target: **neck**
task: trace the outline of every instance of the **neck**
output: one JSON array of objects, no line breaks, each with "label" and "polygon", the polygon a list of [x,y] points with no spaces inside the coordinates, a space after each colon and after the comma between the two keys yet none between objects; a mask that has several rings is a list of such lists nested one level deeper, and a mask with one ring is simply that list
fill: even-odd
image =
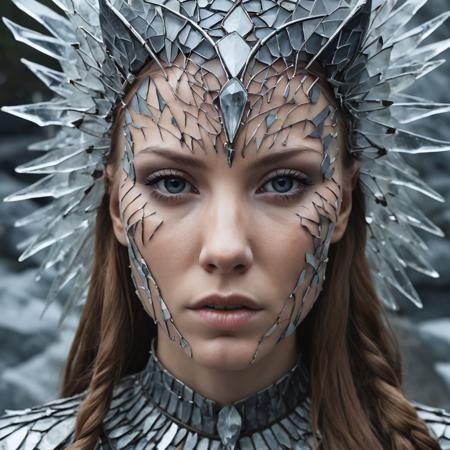
[{"label": "neck", "polygon": [[299,359],[299,354],[294,333],[278,343],[270,353],[239,370],[235,368],[220,367],[210,364],[203,364],[194,358],[188,358],[181,348],[165,337],[158,337],[156,345],[156,356],[164,367],[175,377],[198,393],[222,406],[232,403],[249,396],[272,384],[294,367]]},{"label": "neck", "polygon": [[[205,442],[213,441],[217,444],[220,440],[226,450],[234,450],[239,440],[243,441],[238,448],[251,448],[244,445],[244,441],[250,439],[261,440],[263,433],[271,443],[268,448],[278,448],[275,443],[275,438],[288,448],[292,448],[289,433],[292,439],[303,442],[311,433],[309,422],[308,373],[301,360],[274,382],[268,386],[255,392],[253,388],[251,395],[225,406],[200,394],[176,377],[162,365],[156,354],[155,341],[153,341],[151,354],[146,368],[140,375],[136,385],[141,389],[139,399],[147,399],[149,405],[154,405],[156,413],[154,420],[161,414],[173,424],[173,430],[181,426],[195,436],[204,436]],[[253,386],[259,378],[255,377]]]}]

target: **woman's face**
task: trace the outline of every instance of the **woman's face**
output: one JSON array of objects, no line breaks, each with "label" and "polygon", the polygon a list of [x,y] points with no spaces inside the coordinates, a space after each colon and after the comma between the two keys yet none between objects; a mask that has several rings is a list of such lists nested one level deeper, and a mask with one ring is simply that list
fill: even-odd
[{"label": "woman's face", "polygon": [[[118,213],[112,213],[116,236],[129,250],[132,275],[138,295],[145,309],[158,324],[158,339],[170,339],[183,348],[187,354],[206,366],[238,370],[274,351],[278,342],[294,339],[294,331],[314,304],[323,285],[329,243],[339,239],[345,227],[350,207],[341,205],[345,190],[339,147],[342,141],[336,122],[335,110],[324,95],[316,77],[280,67],[256,67],[247,78],[249,103],[234,143],[235,156],[231,168],[227,160],[226,134],[223,128],[218,93],[227,80],[215,60],[207,69],[201,69],[190,61],[186,67],[174,65],[166,69],[167,80],[157,68],[144,81],[125,111],[122,166],[118,172],[114,196]],[[251,307],[230,311],[196,307],[204,297],[217,294],[246,296],[252,301]]]}]

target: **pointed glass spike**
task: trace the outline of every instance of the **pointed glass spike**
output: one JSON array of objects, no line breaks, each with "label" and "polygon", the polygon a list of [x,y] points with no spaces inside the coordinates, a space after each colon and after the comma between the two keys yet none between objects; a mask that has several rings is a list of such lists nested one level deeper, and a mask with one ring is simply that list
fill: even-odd
[{"label": "pointed glass spike", "polygon": [[415,48],[445,22],[450,16],[450,11],[443,13],[427,22],[423,23],[417,27],[396,38],[392,55],[394,60],[408,53]]},{"label": "pointed glass spike", "polygon": [[450,150],[450,141],[445,141],[431,138],[427,136],[421,135],[403,130],[397,129],[395,135],[385,135],[383,141],[388,145],[389,151],[394,152],[416,154],[441,152]]},{"label": "pointed glass spike", "polygon": [[18,260],[21,262],[27,259],[33,255],[48,247],[53,245],[57,242],[63,240],[74,233],[80,234],[86,229],[88,224],[87,221],[79,221],[79,218],[67,216],[66,218],[60,217],[52,226],[45,229],[38,235],[34,241],[20,256]]},{"label": "pointed glass spike", "polygon": [[425,216],[421,211],[418,210],[414,212],[413,216],[409,211],[405,213],[401,212],[396,215],[404,222],[411,226],[428,232],[442,238],[445,237],[445,233],[436,225]]},{"label": "pointed glass spike", "polygon": [[242,419],[238,411],[235,406],[231,405],[226,405],[219,411],[218,415],[217,426],[217,430],[220,437],[225,450],[234,450],[241,431],[242,423]]},{"label": "pointed glass spike", "polygon": [[66,19],[41,3],[34,0],[13,0],[15,5],[50,31],[54,36],[66,41],[76,41],[76,36],[74,32],[74,29],[70,22]]},{"label": "pointed glass spike", "polygon": [[96,167],[103,165],[104,152],[94,152],[83,150],[67,155],[62,155],[52,154],[53,152],[47,153],[41,158],[34,160],[30,163],[17,167],[16,170],[18,173],[41,174],[63,173],[84,170],[94,171]]},{"label": "pointed glass spike", "polygon": [[228,139],[230,145],[233,144],[239,126],[241,121],[248,98],[248,94],[242,83],[238,79],[234,78],[226,83],[219,96],[222,115]]},{"label": "pointed glass spike", "polygon": [[222,60],[231,76],[232,77],[236,77],[244,66],[251,51],[250,46],[245,41],[236,31],[219,40],[216,44]]},{"label": "pointed glass spike", "polygon": [[396,8],[383,24],[382,29],[383,35],[387,37],[391,36],[395,36],[399,32],[401,32],[410,21],[428,0],[406,0],[400,7]]},{"label": "pointed glass spike", "polygon": [[[31,161],[16,167],[16,173],[45,173],[47,172],[40,172],[41,168],[44,170],[50,168],[55,167],[59,164],[81,153],[85,152],[92,153],[93,147],[91,149],[90,145],[83,145],[81,142],[71,146],[69,145],[65,148],[56,149],[50,152],[47,152],[43,155]],[[101,147],[97,153],[103,154],[106,149]]]},{"label": "pointed glass spike", "polygon": [[14,224],[15,227],[20,227],[28,225],[34,223],[43,223],[50,217],[55,217],[62,208],[62,206],[55,201],[44,207],[39,208],[27,215],[15,221]]},{"label": "pointed glass spike", "polygon": [[403,186],[421,193],[439,202],[445,202],[445,200],[439,193],[434,190],[417,175],[408,171],[406,164],[400,168],[395,166],[389,161],[384,160],[381,164],[377,160],[372,163],[372,167],[368,168],[361,168],[361,173],[362,173],[371,177],[375,177],[379,180],[383,180],[392,185]]},{"label": "pointed glass spike", "polygon": [[51,102],[34,103],[34,104],[3,107],[1,109],[3,111],[16,116],[32,122],[40,126],[58,125],[63,126],[73,127],[75,122],[82,120],[82,113],[87,111],[74,112],[72,104],[72,110],[69,109],[70,107],[67,103],[50,101]]},{"label": "pointed glass spike", "polygon": [[245,10],[240,6],[239,6],[233,10],[230,15],[227,16],[223,22],[223,28],[229,33],[236,32],[244,38],[253,28],[253,23]]},{"label": "pointed glass spike", "polygon": [[16,40],[25,44],[49,56],[58,60],[66,59],[68,53],[69,47],[61,41],[55,38],[39,33],[16,24],[8,19],[3,18],[3,21],[13,34]]},{"label": "pointed glass spike", "polygon": [[69,194],[73,194],[77,191],[89,188],[92,184],[92,176],[87,174],[77,173],[65,174],[53,174],[45,177],[33,184],[5,198],[4,201],[10,202],[36,198],[48,197],[59,198]]},{"label": "pointed glass spike", "polygon": [[419,48],[415,50],[414,55],[412,55],[408,52],[404,53],[404,57],[395,62],[399,64],[403,63],[407,64],[415,61],[423,63],[430,60],[450,48],[450,38],[444,40],[427,45]]},{"label": "pointed glass spike", "polygon": [[[34,143],[29,146],[27,150],[34,151],[48,151],[59,148],[63,148],[71,145],[71,137],[65,132],[69,130],[63,130],[63,132],[59,132],[55,137]],[[73,129],[69,131],[74,131]]]},{"label": "pointed glass spike", "polygon": [[430,102],[426,103],[394,103],[390,108],[390,114],[402,124],[407,124],[428,117],[445,113],[450,112],[450,104],[446,103],[437,103]]},{"label": "pointed glass spike", "polygon": [[47,87],[56,93],[64,97],[70,95],[69,85],[65,74],[51,69],[47,67],[32,62],[25,59],[21,59],[21,62],[27,66]]}]

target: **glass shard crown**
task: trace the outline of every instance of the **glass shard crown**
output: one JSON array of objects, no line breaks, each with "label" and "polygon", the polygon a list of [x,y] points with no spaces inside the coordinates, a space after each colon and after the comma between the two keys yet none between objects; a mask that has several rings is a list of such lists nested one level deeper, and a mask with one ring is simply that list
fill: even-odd
[{"label": "glass shard crown", "polygon": [[23,62],[55,94],[51,101],[19,106],[3,107],[5,111],[43,126],[58,126],[59,130],[54,138],[32,145],[31,150],[44,150],[43,156],[17,168],[18,172],[45,175],[41,180],[5,199],[11,201],[52,196],[53,202],[16,223],[20,227],[32,222],[42,224],[41,231],[30,240],[20,259],[25,259],[42,250],[48,249],[41,270],[54,269],[57,274],[48,297],[50,303],[66,285],[73,283],[66,310],[84,299],[91,274],[93,255],[93,229],[97,210],[104,193],[104,163],[109,152],[113,112],[136,75],[150,59],[163,70],[182,52],[199,65],[218,58],[229,78],[220,91],[219,101],[228,143],[228,161],[231,166],[234,153],[233,146],[248,98],[243,76],[254,61],[269,65],[279,60],[308,69],[312,64],[319,64],[325,71],[340,107],[348,118],[348,149],[361,163],[360,180],[367,199],[366,219],[369,232],[367,253],[380,297],[388,307],[396,309],[398,296],[404,296],[420,307],[420,300],[406,273],[408,267],[433,277],[439,276],[427,260],[428,248],[415,229],[443,236],[441,230],[428,220],[413,201],[411,190],[443,202],[443,198],[420,180],[417,173],[402,160],[402,154],[415,154],[450,150],[450,143],[411,132],[407,126],[422,118],[450,111],[450,105],[436,103],[401,93],[416,81],[441,65],[444,60],[434,59],[450,46],[450,39],[426,45],[422,44],[450,15],[444,13],[414,28],[408,24],[427,0],[234,0],[53,0],[55,11],[34,0],[12,0],[18,7],[32,17],[49,32],[44,34],[3,19],[16,39],[55,59],[61,68],[57,71],[28,61]]}]

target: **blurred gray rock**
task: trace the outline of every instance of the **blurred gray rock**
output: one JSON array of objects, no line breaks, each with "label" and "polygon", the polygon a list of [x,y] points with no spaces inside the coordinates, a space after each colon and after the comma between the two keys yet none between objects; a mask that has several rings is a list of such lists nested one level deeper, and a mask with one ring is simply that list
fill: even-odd
[{"label": "blurred gray rock", "polygon": [[[417,402],[444,408],[450,411],[450,378],[440,366],[449,362],[450,348],[450,343],[447,339],[450,330],[445,328],[439,329],[435,327],[435,321],[429,321],[420,326],[408,319],[391,315],[390,320],[402,351],[404,374],[404,388],[408,398]],[[446,322],[450,325],[450,318]],[[434,332],[430,333],[431,328]]]}]

